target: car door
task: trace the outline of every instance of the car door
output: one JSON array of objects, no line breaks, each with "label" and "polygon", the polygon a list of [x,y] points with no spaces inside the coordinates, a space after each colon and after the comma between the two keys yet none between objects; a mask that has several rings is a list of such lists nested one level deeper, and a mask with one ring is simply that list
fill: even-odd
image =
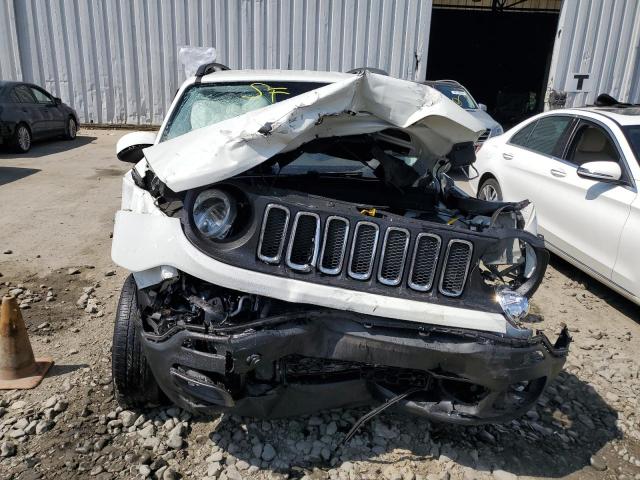
[{"label": "car door", "polygon": [[[548,198],[544,210],[548,216],[545,219],[546,241],[598,274],[611,280],[622,232],[630,212],[630,207],[636,196],[634,182],[630,175],[626,160],[611,130],[604,124],[595,120],[580,119],[569,138],[561,160],[557,160],[552,174],[553,182],[557,185],[550,191],[557,192],[557,196]],[[618,163],[623,173],[622,182],[607,182],[584,178],[578,175],[578,168],[583,164],[592,161],[610,161]]]},{"label": "car door", "polygon": [[640,124],[622,127],[624,138],[620,137],[620,144],[627,164],[636,183],[636,195],[630,207],[629,216],[623,230],[619,244],[618,252],[612,275],[613,282],[640,300],[640,258],[638,254],[638,240],[640,236],[640,197],[637,193],[637,183],[640,179]]},{"label": "car door", "polygon": [[558,161],[567,137],[576,120],[572,115],[553,115],[541,116],[530,122],[514,134],[499,150],[499,180],[504,199],[508,201],[517,201],[528,199],[534,203],[538,216],[539,231],[546,236],[553,229],[552,225],[555,221],[554,210],[554,202],[562,196],[562,188],[556,180]]},{"label": "car door", "polygon": [[64,121],[58,108],[55,103],[53,97],[43,90],[38,87],[30,86],[30,90],[35,98],[38,105],[45,120],[46,135],[54,135],[63,133]]},{"label": "car door", "polygon": [[47,121],[44,111],[44,107],[38,104],[30,88],[26,85],[19,85],[14,88],[14,92],[20,103],[18,108],[21,120],[26,121],[31,129],[32,136],[35,138],[45,136],[48,128]]}]

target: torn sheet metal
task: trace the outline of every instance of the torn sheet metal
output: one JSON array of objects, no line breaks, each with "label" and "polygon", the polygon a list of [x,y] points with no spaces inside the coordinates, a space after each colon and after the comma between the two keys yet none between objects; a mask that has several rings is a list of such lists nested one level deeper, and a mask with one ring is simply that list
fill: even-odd
[{"label": "torn sheet metal", "polygon": [[279,153],[291,150],[315,138],[371,133],[392,127],[406,129],[419,144],[424,160],[431,165],[440,157],[447,154],[455,143],[475,141],[484,128],[476,119],[437,91],[427,86],[386,76],[366,72],[347,79],[307,92],[287,100],[196,130],[146,149],[145,157],[157,176],[170,188],[177,192],[217,182],[234,176],[258,165]]}]

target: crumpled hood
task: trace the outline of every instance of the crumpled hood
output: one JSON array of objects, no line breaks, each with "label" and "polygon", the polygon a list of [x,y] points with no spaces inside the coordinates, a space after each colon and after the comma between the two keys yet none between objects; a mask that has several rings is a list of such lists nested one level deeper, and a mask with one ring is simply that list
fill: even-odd
[{"label": "crumpled hood", "polygon": [[386,76],[366,72],[347,79],[313,90],[269,106],[188,133],[145,149],[146,160],[155,173],[168,187],[177,192],[210,184],[232,177],[258,165],[279,153],[292,150],[315,138],[371,133],[393,127],[405,129],[421,147],[422,155],[433,162],[450,151],[452,144],[476,140],[485,127],[480,122],[437,91],[427,86]]},{"label": "crumpled hood", "polygon": [[486,112],[480,109],[476,109],[474,110],[467,110],[467,112],[482,123],[484,127],[489,129],[493,131],[498,127],[502,126],[496,121]]}]

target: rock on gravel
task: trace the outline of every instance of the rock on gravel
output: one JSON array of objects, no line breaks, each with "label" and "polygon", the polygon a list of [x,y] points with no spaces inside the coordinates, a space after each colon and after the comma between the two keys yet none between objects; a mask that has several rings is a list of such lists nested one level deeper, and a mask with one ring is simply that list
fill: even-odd
[{"label": "rock on gravel", "polygon": [[37,424],[35,428],[35,432],[38,436],[39,435],[52,429],[54,425],[55,425],[53,421],[45,420],[40,420]]},{"label": "rock on gravel", "polygon": [[136,413],[129,411],[125,410],[120,413],[120,418],[124,427],[128,428],[134,425],[135,422],[138,415]]},{"label": "rock on gravel", "polygon": [[177,450],[181,449],[183,447],[184,441],[181,436],[180,436],[176,434],[171,434],[168,438],[166,442],[167,446],[172,449]]},{"label": "rock on gravel", "polygon": [[167,468],[164,472],[162,476],[162,480],[177,480],[180,478],[177,472],[175,471],[171,468]]},{"label": "rock on gravel", "polygon": [[10,410],[21,410],[27,405],[25,401],[24,401],[18,400],[20,401],[15,401],[9,406]]},{"label": "rock on gravel", "polygon": [[7,442],[9,441],[5,442],[0,443],[0,457],[6,458],[9,457],[14,456],[16,453],[16,445],[12,442]]},{"label": "rock on gravel", "polygon": [[218,462],[214,462],[209,464],[208,463],[207,472],[207,476],[213,478],[217,478],[219,474],[220,474],[222,470],[222,465]]},{"label": "rock on gravel", "polygon": [[493,475],[494,479],[499,480],[517,480],[518,476],[514,474],[503,470],[494,470]]},{"label": "rock on gravel", "polygon": [[274,448],[271,444],[265,444],[262,451],[262,459],[268,462],[272,461],[276,456],[276,452]]},{"label": "rock on gravel", "polygon": [[590,464],[595,470],[599,471],[603,471],[607,470],[607,465],[605,461],[599,457],[595,456],[591,456],[590,459]]}]

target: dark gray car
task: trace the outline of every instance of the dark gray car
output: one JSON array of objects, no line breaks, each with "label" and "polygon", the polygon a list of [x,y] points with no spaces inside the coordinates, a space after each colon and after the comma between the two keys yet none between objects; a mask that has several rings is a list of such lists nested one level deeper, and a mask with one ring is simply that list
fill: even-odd
[{"label": "dark gray car", "polygon": [[75,139],[79,123],[76,112],[58,98],[54,97],[41,87],[29,83],[5,81],[0,81],[0,144],[9,146],[18,153],[24,153],[29,150],[33,141],[48,138],[61,136],[70,140]]}]

